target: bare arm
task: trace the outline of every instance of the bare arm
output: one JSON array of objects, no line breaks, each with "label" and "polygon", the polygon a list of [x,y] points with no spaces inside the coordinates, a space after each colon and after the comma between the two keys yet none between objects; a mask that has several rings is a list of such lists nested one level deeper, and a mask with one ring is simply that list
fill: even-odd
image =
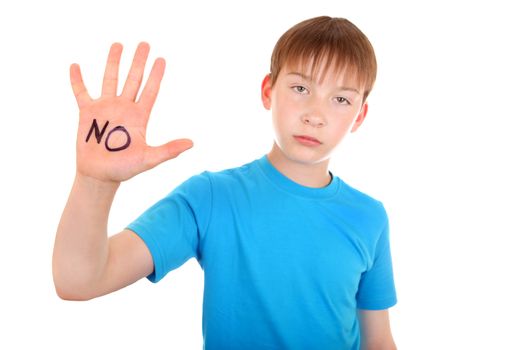
[{"label": "bare arm", "polygon": [[167,160],[175,157],[192,146],[191,140],[176,140],[159,147],[151,147],[146,144],[145,136],[148,119],[159,89],[165,66],[164,60],[156,59],[141,96],[137,98],[149,49],[147,43],[141,43],[138,47],[127,79],[121,95],[116,95],[119,64],[122,48],[121,44],[112,44],[105,71],[101,98],[94,100],[87,94],[78,65],[71,65],[71,83],[80,111],[80,116],[77,140],[77,172],[70,195],[58,226],[53,254],[53,276],[57,293],[62,299],[85,300],[109,293],[128,285],[153,272],[152,257],[141,239],[128,229],[108,239],[107,224],[112,202],[120,183]]},{"label": "bare arm", "polygon": [[107,230],[107,223],[110,209],[118,184],[112,184],[100,183],[96,180],[77,175],[57,231],[53,259],[53,272],[57,294],[63,299],[72,300],[85,300],[109,293],[126,286],[150,274],[153,270],[153,262],[148,249],[142,240],[133,232],[126,230],[108,239]]},{"label": "bare arm", "polygon": [[361,350],[396,350],[397,348],[394,342],[391,331],[388,310],[359,310],[359,317],[361,333]]}]

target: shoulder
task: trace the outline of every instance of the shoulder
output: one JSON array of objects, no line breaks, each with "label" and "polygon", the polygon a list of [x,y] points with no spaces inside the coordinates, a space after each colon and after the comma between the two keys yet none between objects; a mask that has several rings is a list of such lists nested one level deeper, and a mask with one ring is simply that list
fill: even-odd
[{"label": "shoulder", "polygon": [[195,175],[191,176],[175,188],[172,192],[180,192],[181,190],[208,187],[212,184],[216,185],[238,180],[246,177],[246,173],[250,172],[254,162],[240,166],[217,171],[207,170]]},{"label": "shoulder", "polygon": [[208,170],[192,176],[180,184],[169,193],[168,198],[181,197],[191,201],[198,200],[206,200],[212,197],[220,198],[227,192],[229,193],[253,187],[248,183],[256,181],[255,161],[238,167],[226,169],[218,171],[210,171]]},{"label": "shoulder", "polygon": [[212,188],[233,188],[237,185],[241,183],[248,183],[252,181],[256,178],[258,173],[257,168],[257,161],[253,161],[243,165],[218,171],[206,171],[197,176],[200,178],[206,178],[211,184]]},{"label": "shoulder", "polygon": [[253,172],[254,169],[257,165],[258,160],[255,160],[236,167],[228,168],[218,171],[206,171],[205,173],[209,176],[218,179],[224,179],[242,177],[249,173]]},{"label": "shoulder", "polygon": [[387,212],[382,202],[375,198],[341,181],[338,199],[340,213],[350,224],[355,235],[354,238],[359,239],[370,252],[370,256],[374,256],[374,251],[377,243],[384,235],[388,230],[389,225]]},{"label": "shoulder", "polygon": [[340,195],[343,201],[345,201],[352,210],[356,210],[361,213],[367,216],[371,216],[371,219],[383,222],[387,220],[387,213],[382,202],[374,197],[355,188],[340,179]]}]

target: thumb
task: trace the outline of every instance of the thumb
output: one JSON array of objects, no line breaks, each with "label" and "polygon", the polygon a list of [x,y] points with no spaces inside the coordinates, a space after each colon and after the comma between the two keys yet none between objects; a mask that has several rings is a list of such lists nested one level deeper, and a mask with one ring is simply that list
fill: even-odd
[{"label": "thumb", "polygon": [[145,162],[148,169],[150,169],[158,165],[163,162],[176,157],[183,152],[193,147],[193,142],[188,139],[180,139],[171,141],[163,145],[155,147],[148,147],[145,157]]}]

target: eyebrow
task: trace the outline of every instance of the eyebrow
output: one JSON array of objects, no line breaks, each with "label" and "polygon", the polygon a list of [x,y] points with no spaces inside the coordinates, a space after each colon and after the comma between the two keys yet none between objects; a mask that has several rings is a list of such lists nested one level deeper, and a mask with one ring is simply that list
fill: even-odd
[{"label": "eyebrow", "polygon": [[[294,75],[298,76],[303,79],[309,82],[312,82],[313,80],[311,76],[298,72],[290,72],[286,75]],[[352,87],[340,86],[339,85],[338,89],[344,91],[348,91],[355,92],[359,94],[361,94],[359,90],[355,88]]]}]

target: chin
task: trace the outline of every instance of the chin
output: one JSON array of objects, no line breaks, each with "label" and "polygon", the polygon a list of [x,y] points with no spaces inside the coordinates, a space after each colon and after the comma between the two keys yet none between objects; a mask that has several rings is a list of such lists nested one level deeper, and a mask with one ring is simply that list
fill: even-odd
[{"label": "chin", "polygon": [[318,165],[322,163],[328,162],[330,158],[328,154],[319,154],[316,152],[291,152],[289,153],[284,153],[286,158],[291,161],[297,163],[304,165]]}]

